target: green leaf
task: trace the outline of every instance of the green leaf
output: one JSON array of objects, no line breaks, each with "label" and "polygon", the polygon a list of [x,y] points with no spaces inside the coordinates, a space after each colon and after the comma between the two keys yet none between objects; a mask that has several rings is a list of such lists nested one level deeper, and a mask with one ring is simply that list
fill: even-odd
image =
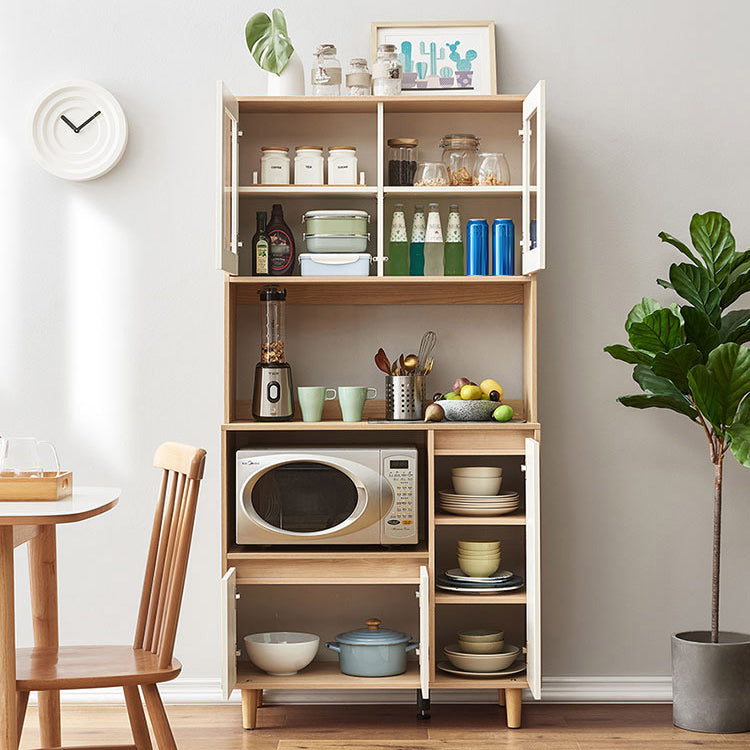
[{"label": "green leaf", "polygon": [[726,308],[737,300],[741,296],[750,290],[750,269],[733,279],[724,291],[721,298],[721,305],[722,309]]},{"label": "green leaf", "polygon": [[750,398],[746,398],[739,407],[736,418],[732,425],[728,428],[727,432],[731,440],[731,449],[736,458],[742,465],[750,467]]},{"label": "green leaf", "polygon": [[720,335],[722,342],[733,342],[740,344],[750,341],[750,310],[740,310],[732,311],[723,316],[721,323]]},{"label": "green leaf", "polygon": [[701,353],[694,342],[673,348],[668,352],[656,354],[653,360],[652,369],[655,375],[668,379],[684,394],[689,393],[689,386],[687,378],[688,371],[695,365],[702,361]]},{"label": "green leaf", "polygon": [[659,376],[655,374],[651,367],[643,365],[636,365],[633,374],[633,378],[640,386],[645,391],[657,395],[669,396],[678,399],[685,399],[680,391],[672,381],[664,377]]},{"label": "green leaf", "polygon": [[669,276],[676,292],[695,307],[704,311],[712,322],[718,322],[720,311],[719,307],[721,295],[720,291],[712,282],[706,270],[701,267],[688,264],[674,264],[670,267]]},{"label": "green leaf", "polygon": [[639,364],[650,365],[653,360],[653,356],[645,352],[641,352],[631,349],[625,345],[615,344],[604,348],[604,351],[609,354],[615,359],[631,364]]},{"label": "green leaf", "polygon": [[735,251],[735,240],[731,233],[730,222],[720,212],[708,212],[704,214],[693,214],[690,225],[690,231],[692,242],[697,252],[703,259],[710,278],[716,286],[721,287],[723,282],[729,274]]},{"label": "green leaf", "polygon": [[283,70],[294,52],[294,48],[288,36],[285,19],[281,10],[273,9],[271,19],[266,13],[257,13],[250,18],[245,27],[246,40],[248,48],[259,66],[264,70],[279,75]]},{"label": "green leaf", "polygon": [[732,342],[721,344],[712,351],[708,359],[707,367],[713,375],[720,388],[722,405],[721,424],[730,425],[734,420],[740,403],[750,391],[750,349]]},{"label": "green leaf", "polygon": [[663,279],[657,279],[657,284],[662,287],[666,289],[672,289],[674,288],[672,284],[670,282]]},{"label": "green leaf", "polygon": [[663,231],[658,234],[658,236],[661,240],[672,245],[689,258],[696,264],[700,266],[700,262],[690,249],[682,242],[671,235]]},{"label": "green leaf", "polygon": [[629,341],[634,348],[654,353],[668,350],[683,343],[684,337],[681,321],[671,310],[661,308],[645,316],[642,321],[632,323],[629,330]]},{"label": "green leaf", "polygon": [[747,265],[750,266],[750,249],[742,252],[736,252],[732,261],[730,268],[730,274],[734,275],[734,274],[748,269],[742,268]]},{"label": "green leaf", "polygon": [[697,365],[688,372],[688,380],[691,392],[696,405],[703,415],[719,432],[723,431],[722,423],[723,407],[721,389],[712,372],[704,365]]},{"label": "green leaf", "polygon": [[627,317],[625,325],[626,331],[629,331],[632,324],[636,322],[642,322],[645,317],[662,307],[657,301],[651,298],[643,297],[641,302],[635,305],[630,311]]},{"label": "green leaf", "polygon": [[646,394],[623,396],[617,399],[622,404],[629,407],[642,409],[649,408],[665,408],[686,415],[692,420],[697,419],[697,412],[683,399],[678,399],[666,396]]},{"label": "green leaf", "polygon": [[696,344],[703,357],[703,362],[707,361],[709,354],[720,342],[720,337],[718,329],[713,326],[708,317],[702,310],[687,306],[683,306],[681,309],[682,316],[685,324],[684,328],[687,342]]}]

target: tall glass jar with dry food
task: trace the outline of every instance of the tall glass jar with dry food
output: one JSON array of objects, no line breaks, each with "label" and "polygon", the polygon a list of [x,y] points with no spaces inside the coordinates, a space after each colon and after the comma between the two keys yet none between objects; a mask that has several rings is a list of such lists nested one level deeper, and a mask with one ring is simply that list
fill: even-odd
[{"label": "tall glass jar with dry food", "polygon": [[417,157],[418,139],[401,137],[387,139],[388,177],[388,186],[410,186],[414,185],[414,179],[417,166]]},{"label": "tall glass jar with dry food", "polygon": [[341,64],[337,57],[337,50],[335,45],[326,43],[318,46],[315,53],[315,58],[311,74],[312,92],[313,96],[339,96],[341,91],[342,71]]},{"label": "tall glass jar with dry food", "polygon": [[396,46],[392,44],[378,44],[376,60],[373,66],[373,95],[378,96],[388,96],[399,95],[401,91],[402,74],[403,68],[396,52]]},{"label": "tall glass jar with dry food", "polygon": [[456,186],[472,185],[475,165],[479,148],[480,139],[474,135],[466,134],[448,134],[441,139],[440,144],[442,151],[442,160],[447,169],[451,185]]},{"label": "tall glass jar with dry food", "polygon": [[366,96],[371,94],[371,75],[368,66],[367,60],[363,58],[355,58],[350,60],[350,67],[346,77],[346,85],[348,89],[348,94],[352,96]]}]

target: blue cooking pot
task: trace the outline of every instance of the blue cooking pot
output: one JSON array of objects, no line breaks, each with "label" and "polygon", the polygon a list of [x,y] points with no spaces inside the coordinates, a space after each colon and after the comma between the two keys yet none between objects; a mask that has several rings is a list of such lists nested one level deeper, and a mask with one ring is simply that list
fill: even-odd
[{"label": "blue cooking pot", "polygon": [[404,673],[407,667],[407,653],[416,649],[420,644],[410,642],[411,637],[406,633],[380,628],[381,621],[377,619],[366,620],[367,627],[337,635],[336,641],[324,643],[326,647],[340,653],[340,670],[345,674],[364,677],[382,677],[398,675]]}]

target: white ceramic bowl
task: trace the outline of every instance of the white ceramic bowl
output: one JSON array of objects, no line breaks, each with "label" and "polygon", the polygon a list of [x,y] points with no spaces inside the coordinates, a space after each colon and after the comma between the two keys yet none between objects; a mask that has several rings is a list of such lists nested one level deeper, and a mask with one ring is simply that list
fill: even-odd
[{"label": "white ceramic bowl", "polygon": [[445,647],[444,651],[449,661],[458,669],[474,672],[494,672],[508,668],[518,656],[520,651],[519,647],[510,645],[504,646],[500,653],[490,654],[469,654],[461,652],[457,644]]},{"label": "white ceramic bowl", "polygon": [[495,630],[484,628],[477,629],[474,629],[462,631],[458,633],[458,639],[468,642],[481,642],[502,641],[504,638],[504,631],[500,630]]},{"label": "white ceramic bowl", "polygon": [[452,476],[473,477],[493,477],[502,476],[503,472],[503,468],[491,467],[456,467],[451,470]]},{"label": "white ceramic bowl", "polygon": [[479,559],[471,558],[466,558],[459,555],[458,560],[459,567],[464,574],[470,577],[489,577],[498,569],[500,562],[500,557]]},{"label": "white ceramic bowl", "polygon": [[258,633],[245,636],[244,641],[249,658],[257,667],[271,675],[285,676],[295,674],[311,663],[318,651],[319,645],[319,637],[313,633],[285,632],[274,632]]},{"label": "white ceramic bowl", "polygon": [[504,640],[479,642],[467,641],[460,638],[458,644],[461,651],[472,654],[490,654],[501,653],[504,647]]},{"label": "white ceramic bowl", "polygon": [[457,494],[473,496],[496,496],[500,491],[502,480],[502,476],[490,477],[469,477],[453,475],[452,480],[453,488]]}]

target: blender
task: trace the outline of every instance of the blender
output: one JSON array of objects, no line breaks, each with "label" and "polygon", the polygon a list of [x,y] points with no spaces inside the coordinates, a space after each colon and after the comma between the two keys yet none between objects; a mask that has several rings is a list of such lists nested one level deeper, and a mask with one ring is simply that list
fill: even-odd
[{"label": "blender", "polygon": [[293,393],[291,369],[285,358],[285,308],[286,290],[269,286],[259,290],[261,306],[261,361],[256,365],[255,372],[252,412],[255,419],[261,421],[287,421],[293,419]]}]

